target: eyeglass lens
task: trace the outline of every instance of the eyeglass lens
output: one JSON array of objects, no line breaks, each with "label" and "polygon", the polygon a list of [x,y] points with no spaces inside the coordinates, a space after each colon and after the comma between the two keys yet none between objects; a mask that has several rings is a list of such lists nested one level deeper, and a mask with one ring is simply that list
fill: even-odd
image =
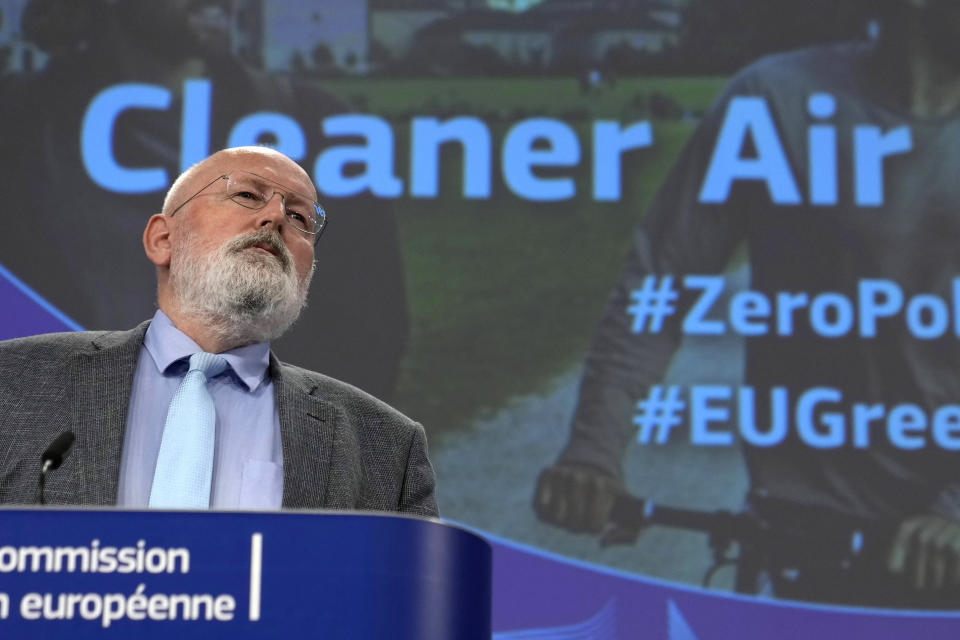
[{"label": "eyeglass lens", "polygon": [[237,171],[230,174],[227,181],[227,196],[235,203],[246,208],[256,210],[261,209],[269,203],[275,194],[279,194],[282,199],[286,216],[294,227],[311,234],[316,234],[321,228],[325,218],[322,208],[310,197],[290,190],[284,186],[252,173]]}]

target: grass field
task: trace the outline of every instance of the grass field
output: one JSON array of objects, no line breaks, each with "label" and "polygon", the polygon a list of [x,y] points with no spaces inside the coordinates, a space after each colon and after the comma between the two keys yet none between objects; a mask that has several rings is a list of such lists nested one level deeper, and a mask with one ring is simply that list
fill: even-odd
[{"label": "grass field", "polygon": [[622,200],[616,203],[595,203],[591,195],[590,133],[592,120],[611,117],[627,123],[646,118],[636,111],[642,97],[656,92],[670,97],[688,113],[703,112],[723,87],[723,78],[623,78],[613,89],[582,96],[575,80],[562,78],[374,80],[344,79],[325,83],[325,87],[367,112],[393,119],[397,143],[398,175],[405,176],[409,143],[403,121],[412,115],[471,114],[484,118],[493,135],[495,156],[506,130],[521,117],[547,116],[564,118],[578,133],[583,147],[581,164],[563,174],[575,176],[578,194],[569,201],[533,204],[508,192],[495,166],[493,198],[467,201],[459,192],[460,158],[457,152],[443,153],[440,196],[434,199],[401,198],[397,207],[411,314],[411,334],[395,404],[436,433],[465,427],[475,417],[504,406],[512,397],[537,391],[582,360],[608,292],[617,279],[633,229],[695,124],[692,117],[653,121],[654,145],[625,156]]},{"label": "grass field", "polygon": [[565,77],[387,79],[383,78],[352,78],[324,80],[323,86],[349,102],[365,104],[369,112],[384,115],[414,113],[428,115],[431,108],[446,108],[459,105],[471,113],[522,110],[538,115],[557,115],[580,109],[590,112],[593,118],[618,117],[638,94],[651,94],[657,92],[670,96],[687,109],[701,111],[707,108],[726,83],[725,77],[671,77],[621,78],[613,89],[606,89],[582,96],[576,79]]}]

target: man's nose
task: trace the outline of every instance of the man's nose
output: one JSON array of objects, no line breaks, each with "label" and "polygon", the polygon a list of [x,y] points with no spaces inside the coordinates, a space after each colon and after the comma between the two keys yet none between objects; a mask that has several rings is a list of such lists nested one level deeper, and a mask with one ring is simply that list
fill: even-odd
[{"label": "man's nose", "polygon": [[279,192],[275,192],[265,204],[264,207],[257,212],[257,226],[261,227],[273,225],[277,229],[286,222],[285,207],[283,196]]}]

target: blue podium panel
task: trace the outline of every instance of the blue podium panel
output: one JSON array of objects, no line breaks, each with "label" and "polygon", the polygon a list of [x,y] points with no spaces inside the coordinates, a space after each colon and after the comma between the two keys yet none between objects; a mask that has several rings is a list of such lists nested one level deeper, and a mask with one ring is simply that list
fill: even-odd
[{"label": "blue podium panel", "polygon": [[491,549],[483,539],[460,528],[420,518],[379,514],[294,512],[265,513],[24,509],[0,508],[0,638],[153,637],[172,638],[270,638],[297,637],[409,640],[490,638]]}]

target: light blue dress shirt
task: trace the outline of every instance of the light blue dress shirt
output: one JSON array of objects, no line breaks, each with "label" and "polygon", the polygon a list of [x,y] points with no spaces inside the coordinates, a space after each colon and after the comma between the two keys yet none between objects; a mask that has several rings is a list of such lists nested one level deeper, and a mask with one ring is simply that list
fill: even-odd
[{"label": "light blue dress shirt", "polygon": [[[229,365],[226,371],[209,381],[207,386],[216,407],[216,436],[210,508],[229,509],[277,509],[281,508],[283,484],[281,436],[273,383],[269,373],[269,343],[257,343],[221,353]],[[202,350],[195,342],[175,327],[165,314],[158,309],[146,333],[135,371],[121,459],[117,504],[122,507],[147,508],[168,407],[186,372],[188,356]]]}]

